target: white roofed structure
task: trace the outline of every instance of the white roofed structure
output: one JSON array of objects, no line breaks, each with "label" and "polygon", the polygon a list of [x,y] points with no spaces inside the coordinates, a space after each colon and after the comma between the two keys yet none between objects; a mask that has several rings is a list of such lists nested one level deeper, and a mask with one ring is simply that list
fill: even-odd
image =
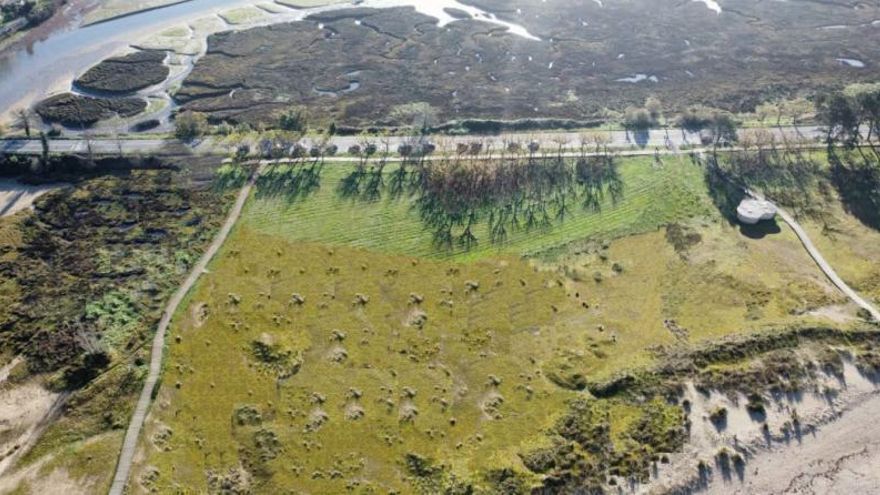
[{"label": "white roofed structure", "polygon": [[772,203],[765,200],[750,198],[746,198],[740,204],[737,209],[737,217],[742,224],[753,225],[765,220],[772,220],[777,215],[777,207]]}]

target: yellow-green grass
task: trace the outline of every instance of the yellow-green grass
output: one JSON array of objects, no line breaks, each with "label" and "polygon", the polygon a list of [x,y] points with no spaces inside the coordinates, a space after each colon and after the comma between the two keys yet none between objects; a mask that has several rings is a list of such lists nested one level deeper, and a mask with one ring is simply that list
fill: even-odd
[{"label": "yellow-green grass", "polygon": [[[593,379],[605,378],[624,369],[651,364],[651,348],[657,345],[685,346],[729,335],[746,333],[790,325],[829,324],[819,316],[808,316],[813,310],[847,302],[829,283],[803,250],[794,234],[785,228],[778,234],[759,239],[749,238],[724,221],[694,225],[694,230],[702,235],[702,241],[681,257],[667,242],[663,230],[619,239],[606,250],[586,249],[579,254],[570,253],[542,266],[570,275],[566,278],[568,295],[589,306],[589,310],[564,324],[582,328],[591,336],[616,335],[617,343],[613,352],[603,359],[571,358],[569,362],[583,367],[583,372]],[[687,338],[676,337],[666,320],[674,320],[676,326],[687,331]],[[624,270],[619,273],[612,268],[616,264]],[[601,282],[596,282],[593,276],[601,274]],[[853,308],[847,308],[850,315],[855,316]]]},{"label": "yellow-green grass", "polygon": [[[276,432],[285,451],[267,465],[275,473],[265,493],[289,486],[316,493],[339,493],[355,477],[384,491],[392,488],[409,491],[401,478],[401,459],[411,452],[449,462],[454,472],[464,475],[492,466],[518,466],[518,450],[547,427],[573,393],[541,379],[541,364],[554,354],[556,345],[586,347],[589,339],[579,328],[553,326],[562,315],[580,311],[551,276],[518,259],[500,259],[461,265],[301,243],[294,244],[240,227],[193,296],[193,303],[172,328],[163,386],[146,436],[149,453],[145,463],[159,468],[158,490],[164,491],[177,482],[198,492],[206,489],[206,470],[224,471],[238,464],[238,450],[258,427],[231,427],[235,409],[252,404],[266,418],[262,426]],[[302,368],[294,377],[280,383],[252,354],[251,345],[262,338],[302,355]],[[157,451],[150,440],[164,425],[173,430],[166,452]],[[306,425],[319,410],[327,414],[328,422],[316,432],[305,432]],[[413,424],[400,421],[410,403],[419,410]],[[194,314],[206,302],[209,318],[200,326]],[[366,416],[358,420],[345,419],[354,407],[362,407]],[[505,400],[493,411],[484,405],[498,393]],[[420,310],[428,316],[421,330],[413,321]],[[302,307],[290,303],[292,292],[306,298]],[[344,348],[348,358],[338,364],[330,358]],[[370,297],[363,307],[354,303],[357,292]],[[479,289],[466,293],[466,281],[479,282]],[[361,399],[346,398],[352,388],[362,392]],[[228,304],[231,293],[241,297],[241,304]],[[344,332],[344,340],[333,340],[333,330]],[[611,345],[607,338],[594,340],[599,347]],[[312,393],[326,397],[323,405],[314,401]],[[422,304],[413,303],[411,293],[424,297]],[[339,479],[329,477],[336,468],[345,474]],[[412,399],[404,396],[406,386],[416,392]],[[499,386],[490,385],[492,375],[502,380]],[[338,465],[366,463],[350,470]],[[280,270],[280,275],[269,277],[269,270]],[[327,477],[314,480],[316,470]]]},{"label": "yellow-green grass", "polygon": [[573,206],[571,215],[564,221],[546,229],[512,231],[504,244],[491,244],[487,223],[478,224],[475,232],[480,244],[468,251],[456,246],[453,250],[439,249],[433,244],[431,232],[425,228],[410,201],[385,198],[373,202],[340,198],[338,191],[339,180],[352,171],[352,166],[333,163],[325,166],[320,190],[307,198],[289,202],[285,199],[260,197],[250,203],[243,216],[242,223],[257,230],[294,240],[360,247],[383,252],[436,258],[477,259],[495,255],[518,255],[535,253],[585,238],[609,238],[653,230],[662,225],[684,218],[717,215],[707,196],[701,169],[684,158],[665,158],[662,167],[656,167],[652,158],[629,158],[620,160],[620,173],[624,182],[624,197],[615,205],[607,194],[600,212],[583,209],[578,205]]},{"label": "yellow-green grass", "polygon": [[800,221],[808,232],[815,245],[842,278],[862,295],[876,304],[880,304],[880,232],[862,223],[854,217],[846,213],[838,202],[830,202],[824,210],[825,217],[821,220],[805,218]]},{"label": "yellow-green grass", "polygon": [[19,213],[21,214],[0,218],[0,246],[6,248],[0,255],[0,261],[12,260],[15,255],[15,247],[20,246],[22,241],[21,232],[18,227],[18,223],[25,213]]},{"label": "yellow-green grass", "polygon": [[[824,177],[818,177],[819,184],[815,185],[808,196],[795,192],[794,196],[800,207],[811,210],[809,214],[792,208],[789,212],[796,215],[798,221],[808,233],[812,241],[838,274],[850,285],[869,299],[880,305],[880,232],[862,222],[846,210],[834,186]],[[806,154],[808,158],[818,164],[823,175],[831,174],[827,153],[823,150],[817,150]],[[770,191],[771,198],[777,191]]]},{"label": "yellow-green grass", "polygon": [[[564,402],[583,393],[560,387],[549,378],[582,374],[595,381],[652,362],[650,349],[658,345],[688,345],[734,333],[741,334],[777,326],[815,323],[817,319],[795,313],[839,301],[790,232],[756,241],[721,222],[693,226],[704,238],[682,259],[658,231],[619,239],[607,249],[585,250],[558,258],[573,278],[568,280],[555,266],[534,264],[510,255],[464,263],[379,253],[359,249],[291,241],[257,232],[248,223],[236,230],[221,255],[192,295],[190,307],[179,314],[171,331],[163,384],[144,437],[145,457],[133,480],[156,468],[160,476],[151,486],[163,492],[177,485],[205,492],[209,472],[221,473],[258,457],[253,437],[263,428],[274,433],[283,448],[261,466],[274,474],[257,492],[273,493],[286,488],[315,493],[339,493],[354,479],[362,489],[413,491],[405,481],[404,456],[410,452],[434,459],[462,478],[480,482],[480,474],[491,468],[508,467],[523,472],[519,455],[545,443],[544,431],[565,411]],[[296,375],[279,382],[274,371],[254,357],[254,342],[272,343],[297,355],[302,367]],[[636,407],[613,402],[612,433],[626,431],[640,412]],[[243,406],[253,406],[264,419],[260,425],[234,425],[235,411]],[[689,339],[679,341],[663,323],[670,318],[689,331]],[[409,402],[419,410],[412,424],[400,420]],[[309,431],[308,423],[323,412],[328,421],[315,431]],[[495,410],[485,406],[497,393],[505,400]],[[362,419],[345,419],[357,406],[365,411]],[[422,329],[413,322],[420,310],[428,317]],[[466,282],[478,281],[480,289],[467,293]],[[294,292],[306,300],[302,306],[290,302]],[[357,293],[370,297],[364,306],[355,303]],[[348,356],[341,363],[332,360],[343,348]],[[600,284],[591,279],[594,271],[604,274]],[[416,392],[412,399],[405,398],[406,386]],[[424,303],[413,303],[413,294],[424,297]],[[573,269],[590,275],[583,280]],[[623,272],[610,269],[619,262]]]},{"label": "yellow-green grass", "polygon": [[[21,212],[18,214],[10,217],[0,218],[0,244],[4,249],[0,249],[0,262],[9,263],[15,262],[17,257],[16,248],[20,246],[22,242],[21,232],[18,227],[18,223],[25,213]],[[20,289],[17,283],[9,277],[2,277],[0,280],[0,315],[5,316],[6,312],[12,307],[14,302],[17,301],[20,295]]]},{"label": "yellow-green grass", "polygon": [[232,25],[250,23],[264,18],[268,15],[266,11],[254,6],[247,6],[238,8],[227,10],[220,13],[219,16],[228,23]]},{"label": "yellow-green grass", "polygon": [[70,443],[55,451],[51,456],[45,457],[35,476],[19,486],[20,493],[35,495],[66,488],[76,493],[106,493],[109,488],[113,473],[112,466],[115,465],[122,442],[123,430],[118,430],[85,440]]}]

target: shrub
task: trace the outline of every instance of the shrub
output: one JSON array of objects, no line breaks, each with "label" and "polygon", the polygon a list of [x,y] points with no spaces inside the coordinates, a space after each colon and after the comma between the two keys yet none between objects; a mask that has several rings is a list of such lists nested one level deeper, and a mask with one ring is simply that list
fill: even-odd
[{"label": "shrub", "polygon": [[758,415],[762,415],[766,414],[765,402],[763,398],[760,394],[756,393],[751,393],[748,397],[748,401],[746,407],[747,411],[752,414]]},{"label": "shrub", "polygon": [[718,407],[710,412],[709,417],[710,421],[717,427],[722,426],[726,423],[727,419],[728,412],[725,407]]},{"label": "shrub", "polygon": [[208,127],[207,118],[202,114],[194,112],[186,112],[179,115],[175,118],[175,137],[182,141],[190,141],[204,135],[207,131]]},{"label": "shrub", "polygon": [[279,117],[279,127],[284,130],[296,132],[306,132],[308,125],[308,116],[305,110],[299,107],[293,107]]}]

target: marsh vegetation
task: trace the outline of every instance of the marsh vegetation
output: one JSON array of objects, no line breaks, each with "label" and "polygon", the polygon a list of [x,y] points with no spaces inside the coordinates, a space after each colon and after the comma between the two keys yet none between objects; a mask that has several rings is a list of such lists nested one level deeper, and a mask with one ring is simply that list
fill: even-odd
[{"label": "marsh vegetation", "polygon": [[[495,120],[550,118],[584,122],[623,117],[627,107],[638,106],[654,95],[671,116],[698,104],[735,112],[754,112],[763,102],[813,95],[817,89],[876,79],[877,66],[842,67],[837,58],[878,59],[867,40],[876,38],[878,29],[857,22],[871,16],[871,7],[852,8],[830,2],[767,4],[749,1],[738,10],[717,15],[697,2],[648,1],[599,3],[591,0],[554,0],[546,2],[480,0],[473,3],[503,20],[521,25],[542,40],[527,39],[471,17],[438,27],[434,19],[406,8],[374,9],[357,8],[312,15],[306,21],[211,36],[208,51],[176,96],[186,109],[208,113],[213,121],[274,124],[275,116],[290,102],[307,106],[325,121],[354,126],[409,125],[388,111],[395,106],[423,102],[437,109],[440,122],[473,118]],[[835,31],[814,29],[830,16],[854,27]],[[357,88],[327,95],[314,88],[348,88],[355,72]],[[646,75],[636,82],[620,82],[634,74]],[[746,59],[750,70],[741,70]]]}]

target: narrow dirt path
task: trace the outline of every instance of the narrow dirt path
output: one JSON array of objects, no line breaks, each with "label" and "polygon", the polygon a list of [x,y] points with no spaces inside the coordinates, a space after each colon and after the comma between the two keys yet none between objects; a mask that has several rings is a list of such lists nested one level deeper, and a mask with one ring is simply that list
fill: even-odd
[{"label": "narrow dirt path", "polygon": [[227,238],[238,219],[258,177],[266,166],[262,165],[251,177],[241,190],[222,228],[187,278],[169,301],[158,326],[153,341],[149,372],[125,436],[113,481],[109,491],[110,495],[122,495],[129,476],[140,433],[151,404],[153,391],[158,381],[161,371],[166,332],[176,311],[187,294],[193,287]]},{"label": "narrow dirt path", "polygon": [[[872,304],[863,298],[844,281],[840,277],[829,263],[825,259],[813,243],[806,232],[799,224],[792,215],[775,204],[779,215],[783,220],[795,233],[808,253],[824,273],[835,286],[857,305],[869,312],[874,320],[880,322],[880,311]],[[758,199],[765,199],[763,196],[747,189],[745,194]]]},{"label": "narrow dirt path", "polygon": [[0,384],[3,384],[8,378],[9,374],[13,368],[14,368],[24,359],[20,356],[15,356],[11,361],[2,367],[0,367]]}]

